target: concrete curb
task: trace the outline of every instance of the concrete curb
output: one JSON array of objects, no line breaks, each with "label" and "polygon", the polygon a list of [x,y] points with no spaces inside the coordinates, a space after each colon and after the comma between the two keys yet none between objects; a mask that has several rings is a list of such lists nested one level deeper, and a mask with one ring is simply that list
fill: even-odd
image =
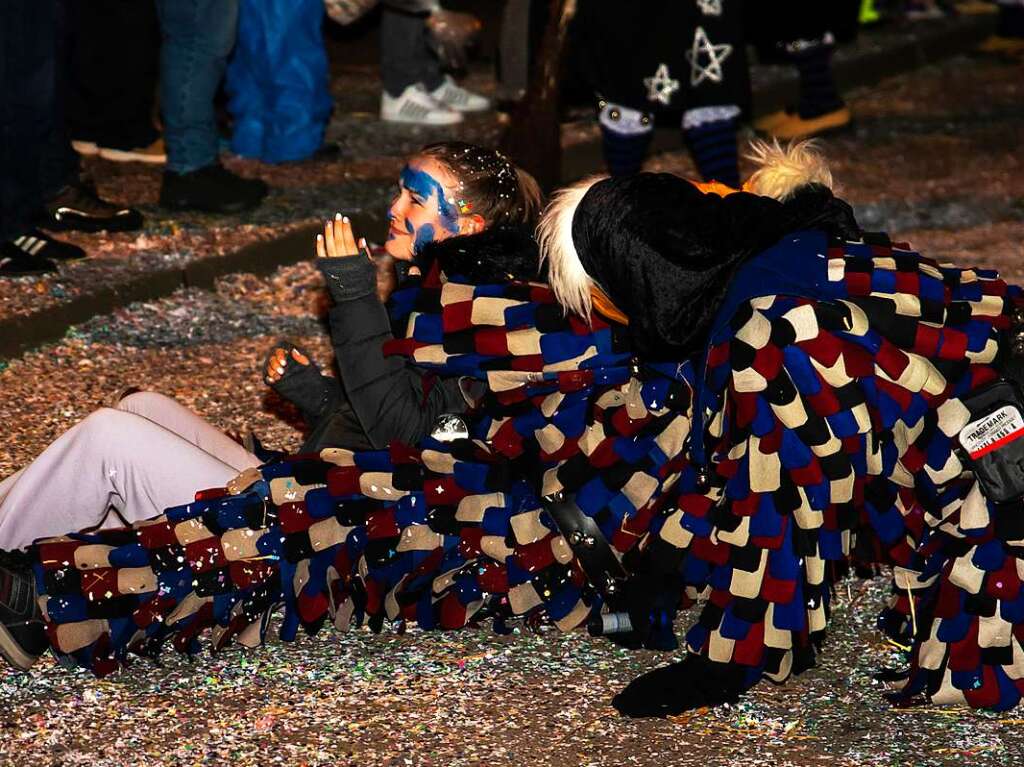
[{"label": "concrete curb", "polygon": [[[210,256],[199,258],[183,267],[154,271],[139,275],[126,282],[26,315],[0,320],[0,359],[12,358],[40,345],[58,340],[74,325],[134,302],[152,300],[165,296],[182,287],[212,287],[217,277],[236,272],[269,273],[281,266],[295,263],[309,257],[311,241],[320,227],[312,224],[272,241],[252,244],[225,256]],[[835,76],[843,89],[864,86],[970,50],[994,30],[995,15],[964,17],[940,26],[908,30],[904,40],[854,56],[836,57]],[[590,141],[567,148],[563,154],[562,177],[567,181],[579,178],[603,164],[600,141]],[[779,109],[793,100],[796,90],[796,75],[789,73],[756,89],[755,114],[762,114]],[[653,153],[679,149],[680,145],[679,131],[660,127],[656,132],[652,148]],[[382,230],[383,218],[370,214],[352,214],[358,231]]]}]

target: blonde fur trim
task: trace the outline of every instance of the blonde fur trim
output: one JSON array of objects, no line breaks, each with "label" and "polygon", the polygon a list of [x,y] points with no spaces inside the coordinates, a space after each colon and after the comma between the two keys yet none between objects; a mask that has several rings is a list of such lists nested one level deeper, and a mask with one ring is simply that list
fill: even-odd
[{"label": "blonde fur trim", "polygon": [[770,141],[754,140],[746,157],[759,165],[759,169],[751,175],[745,186],[750,192],[782,201],[789,199],[798,188],[809,184],[819,184],[832,189],[833,181],[831,172],[824,157],[813,140],[791,142],[782,147],[777,139]]},{"label": "blonde fur trim", "polygon": [[537,241],[540,247],[541,262],[548,261],[548,280],[558,301],[567,312],[571,312],[589,321],[592,309],[591,288],[593,281],[583,268],[572,237],[572,225],[575,212],[581,200],[591,187],[607,176],[592,176],[555,193],[543,214],[537,228]]}]

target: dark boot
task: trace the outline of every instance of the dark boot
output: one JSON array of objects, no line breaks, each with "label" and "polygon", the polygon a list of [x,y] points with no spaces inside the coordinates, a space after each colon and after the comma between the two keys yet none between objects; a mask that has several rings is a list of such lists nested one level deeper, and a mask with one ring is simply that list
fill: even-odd
[{"label": "dark boot", "polygon": [[160,206],[175,210],[195,210],[213,213],[228,213],[244,211],[258,206],[269,190],[263,180],[242,178],[228,170],[218,162],[194,171],[183,173],[165,171],[160,196]]},{"label": "dark boot", "polygon": [[143,221],[142,215],[135,209],[110,203],[100,198],[92,184],[82,179],[66,186],[44,204],[43,209],[37,214],[36,221],[37,225],[46,229],[61,231],[74,230],[87,232],[110,231],[131,231],[141,228]]},{"label": "dark boot", "polygon": [[10,665],[19,670],[27,671],[49,647],[36,598],[34,579],[27,565],[27,559],[22,560],[23,555],[15,552],[0,552],[0,654]]}]

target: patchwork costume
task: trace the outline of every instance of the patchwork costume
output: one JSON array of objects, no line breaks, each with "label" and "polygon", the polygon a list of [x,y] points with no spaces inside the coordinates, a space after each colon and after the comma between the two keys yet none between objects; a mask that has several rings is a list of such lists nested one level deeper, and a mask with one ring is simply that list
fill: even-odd
[{"label": "patchwork costume", "polygon": [[[331,449],[266,464],[260,481],[240,496],[202,490],[194,502],[131,528],[41,541],[33,550],[38,591],[52,648],[100,675],[113,671],[135,653],[154,656],[167,641],[183,652],[197,652],[200,632],[212,627],[212,647],[259,644],[274,606],[284,603],[282,638],[334,625],[412,621],[425,628],[456,628],[486,620],[502,631],[510,620],[549,621],[568,631],[613,613],[629,613],[633,629],[622,641],[669,648],[673,611],[705,599],[685,641],[707,669],[729,670],[744,688],[765,676],[778,681],[811,665],[827,626],[830,589],[853,561],[894,565],[894,594],[880,625],[910,648],[910,675],[901,695],[999,709],[1015,706],[1024,690],[1024,609],[1021,510],[986,501],[958,449],[958,434],[971,418],[962,399],[998,377],[1021,292],[990,272],[939,265],[880,235],[851,242],[842,206],[823,192],[785,205],[750,195],[696,198],[670,178],[643,175],[632,186],[594,185],[575,210],[573,238],[584,266],[628,318],[628,326],[594,314],[592,325],[562,311],[550,288],[527,284],[477,285],[433,279],[395,295],[395,314],[408,317],[408,333],[389,348],[439,372],[487,382],[467,439],[366,452]],[[658,183],[680,218],[627,247],[632,210],[606,207],[617,193],[639,194],[646,183]],[[677,298],[641,276],[675,268],[679,294],[703,295],[711,305],[683,324],[657,314]],[[606,543],[628,573],[601,581],[587,553]],[[567,534],[559,504],[570,504],[600,535]],[[602,279],[612,263],[637,281]],[[620,259],[600,253],[609,242],[621,245]],[[603,210],[607,231],[586,226]],[[744,231],[746,239],[726,242],[725,231]],[[782,235],[743,216],[777,223]],[[640,317],[639,301],[650,303],[650,317]],[[657,359],[659,347],[681,358]]]}]

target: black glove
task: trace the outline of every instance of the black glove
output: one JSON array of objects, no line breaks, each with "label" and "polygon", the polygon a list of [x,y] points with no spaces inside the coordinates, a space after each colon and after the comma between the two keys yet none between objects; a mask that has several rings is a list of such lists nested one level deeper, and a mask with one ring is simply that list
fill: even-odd
[{"label": "black glove", "polygon": [[644,717],[663,717],[702,707],[709,707],[736,702],[747,687],[746,681],[747,671],[742,666],[712,662],[700,655],[690,654],[682,661],[647,672],[631,682],[626,688],[613,699],[612,704],[623,715],[635,718]]}]

